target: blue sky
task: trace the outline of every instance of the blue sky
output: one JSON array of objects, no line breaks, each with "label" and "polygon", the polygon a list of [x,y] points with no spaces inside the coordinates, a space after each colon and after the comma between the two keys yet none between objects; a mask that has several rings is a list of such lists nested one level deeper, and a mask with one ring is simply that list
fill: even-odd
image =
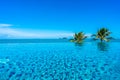
[{"label": "blue sky", "polygon": [[3,38],[52,38],[59,37],[70,36],[75,32],[83,31],[88,34],[90,34],[94,33],[101,27],[106,27],[110,29],[112,32],[114,37],[114,35],[119,38],[120,32],[120,1],[118,0],[0,0],[0,37]]}]

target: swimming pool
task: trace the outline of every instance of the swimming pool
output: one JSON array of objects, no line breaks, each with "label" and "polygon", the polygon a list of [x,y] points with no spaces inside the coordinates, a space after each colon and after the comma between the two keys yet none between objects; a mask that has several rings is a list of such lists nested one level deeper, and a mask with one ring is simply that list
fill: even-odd
[{"label": "swimming pool", "polygon": [[82,44],[78,44],[67,42],[63,42],[39,43],[0,43],[0,80],[120,80],[120,42],[111,42],[107,43],[93,42],[87,41]]}]

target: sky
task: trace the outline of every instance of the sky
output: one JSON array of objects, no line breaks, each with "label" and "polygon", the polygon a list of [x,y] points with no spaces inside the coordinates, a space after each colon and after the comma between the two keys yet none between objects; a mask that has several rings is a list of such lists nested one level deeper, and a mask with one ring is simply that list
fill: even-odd
[{"label": "sky", "polygon": [[0,38],[53,38],[68,37],[73,36],[74,33],[82,31],[87,34],[85,35],[90,35],[96,33],[99,28],[104,27],[108,28],[112,33],[112,36],[119,38],[120,32],[120,0],[0,0]]}]

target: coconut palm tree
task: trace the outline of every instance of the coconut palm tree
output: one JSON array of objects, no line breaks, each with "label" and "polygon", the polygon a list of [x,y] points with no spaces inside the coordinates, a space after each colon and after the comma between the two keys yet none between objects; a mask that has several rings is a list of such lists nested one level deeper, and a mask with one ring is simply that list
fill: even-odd
[{"label": "coconut palm tree", "polygon": [[80,43],[83,42],[83,41],[86,37],[84,33],[82,32],[78,32],[80,33],[75,33],[74,35],[74,39],[69,40],[72,42]]},{"label": "coconut palm tree", "polygon": [[96,35],[93,35],[97,38],[95,39],[100,39],[101,42],[106,41],[108,42],[110,40],[109,35],[112,33],[106,28],[103,28],[99,29]]}]

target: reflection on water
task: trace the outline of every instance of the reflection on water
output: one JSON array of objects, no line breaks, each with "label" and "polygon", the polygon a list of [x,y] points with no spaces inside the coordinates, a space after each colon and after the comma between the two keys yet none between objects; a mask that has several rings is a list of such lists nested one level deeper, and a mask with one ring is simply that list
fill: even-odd
[{"label": "reflection on water", "polygon": [[[91,47],[92,49],[92,46],[97,47],[97,50],[101,52],[102,51],[103,52],[107,52],[109,49],[109,44],[111,43],[105,42],[98,42],[96,43],[95,41],[95,45],[92,45]],[[87,43],[76,43],[74,44],[77,49],[83,49],[83,47],[87,45],[88,47]]]},{"label": "reflection on water", "polygon": [[81,43],[75,43],[75,45],[78,50],[82,48],[84,44],[83,42]]},{"label": "reflection on water", "polygon": [[75,46],[83,46],[83,43],[75,43]]},{"label": "reflection on water", "polygon": [[108,51],[108,49],[109,45],[105,42],[98,42],[97,45],[97,47],[99,51],[104,51],[102,52]]}]

